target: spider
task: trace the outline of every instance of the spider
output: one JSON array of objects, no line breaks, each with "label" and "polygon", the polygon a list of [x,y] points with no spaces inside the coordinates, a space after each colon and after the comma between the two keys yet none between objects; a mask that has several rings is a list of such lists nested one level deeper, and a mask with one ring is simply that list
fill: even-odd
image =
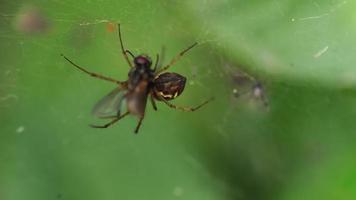
[{"label": "spider", "polygon": [[[156,101],[161,101],[171,108],[189,112],[192,112],[197,110],[212,100],[213,98],[207,100],[195,107],[187,107],[175,105],[169,102],[177,97],[183,92],[186,81],[185,77],[177,73],[169,72],[164,72],[172,66],[187,52],[197,45],[197,42],[182,51],[171,60],[170,63],[159,69],[158,68],[159,54],[157,54],[155,64],[153,68],[151,68],[152,62],[150,57],[144,54],[136,56],[128,50],[124,48],[121,35],[120,24],[118,24],[118,30],[121,49],[122,53],[130,68],[127,81],[119,81],[112,78],[91,72],[78,65],[62,54],[61,55],[72,65],[83,72],[93,77],[114,83],[118,86],[99,101],[93,108],[92,113],[99,118],[112,119],[111,121],[103,125],[90,125],[94,128],[107,128],[126,116],[130,114],[138,117],[139,121],[134,131],[137,134],[144,118],[147,100],[149,97],[154,110],[157,110]],[[124,102],[126,102],[127,111],[121,114],[121,112]],[[128,58],[132,56],[132,61]]]}]

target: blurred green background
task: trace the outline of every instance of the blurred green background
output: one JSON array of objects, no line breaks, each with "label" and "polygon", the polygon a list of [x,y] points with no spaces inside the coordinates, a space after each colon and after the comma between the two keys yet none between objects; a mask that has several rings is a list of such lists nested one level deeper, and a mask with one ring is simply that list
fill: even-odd
[{"label": "blurred green background", "polygon": [[[2,0],[0,9],[0,200],[79,199],[123,199],[127,200],[148,199],[226,200],[241,199],[356,199],[356,131],[356,69],[355,65],[356,39],[356,2],[345,0],[260,0],[244,1],[240,0],[140,1],[89,0],[83,1],[54,0],[12,1]],[[135,54],[146,53],[153,57],[165,46],[165,64],[181,50],[196,41],[200,44],[169,70],[185,75],[188,79],[185,91],[174,103],[181,105],[196,105],[213,95],[217,99],[195,113],[184,113],[160,104],[156,113],[148,103],[145,121],[138,135],[132,134],[138,120],[129,116],[109,129],[92,129],[87,125],[106,123],[91,116],[90,111],[93,105],[113,88],[112,84],[91,78],[75,69],[59,55],[63,53],[74,61],[90,70],[122,80],[127,78],[128,67],[120,52],[115,23],[122,23],[122,30],[125,46]],[[270,106],[265,107],[252,91],[236,99],[234,93],[244,87],[234,79],[241,70],[262,82]]]}]

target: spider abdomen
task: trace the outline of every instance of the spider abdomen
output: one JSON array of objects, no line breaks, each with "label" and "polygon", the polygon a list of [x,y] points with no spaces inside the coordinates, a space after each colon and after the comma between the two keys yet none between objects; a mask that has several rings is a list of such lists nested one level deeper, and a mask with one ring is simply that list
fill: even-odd
[{"label": "spider abdomen", "polygon": [[161,98],[165,99],[166,100],[171,100],[179,96],[183,91],[185,87],[186,79],[185,77],[179,74],[170,72],[165,73],[159,75],[159,76],[154,79],[153,89],[154,95],[157,100],[161,100]]}]

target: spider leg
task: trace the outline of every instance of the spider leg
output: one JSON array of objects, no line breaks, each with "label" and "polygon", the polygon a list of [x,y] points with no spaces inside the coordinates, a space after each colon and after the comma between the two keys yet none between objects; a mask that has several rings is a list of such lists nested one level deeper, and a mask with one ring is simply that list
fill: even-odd
[{"label": "spider leg", "polygon": [[107,128],[115,123],[129,114],[128,110],[127,112],[126,112],[120,116],[118,116],[114,119],[108,123],[104,125],[89,125],[93,128]]},{"label": "spider leg", "polygon": [[125,50],[123,45],[121,33],[120,24],[118,24],[118,29],[120,44],[122,52],[123,55],[130,67],[134,67],[133,66],[128,57],[127,53],[129,53],[132,57],[133,55],[130,51],[126,50]]},{"label": "spider leg", "polygon": [[178,106],[173,104],[169,102],[163,98],[160,98],[163,102],[171,108],[176,109],[187,112],[193,112],[197,110],[208,103],[214,99],[215,98],[211,98],[205,101],[199,105],[195,107]]},{"label": "spider leg", "polygon": [[124,82],[122,82],[109,77],[104,76],[96,73],[91,72],[76,64],[64,55],[62,54],[60,55],[64,58],[75,67],[82,71],[83,72],[89,74],[91,76],[99,79],[108,81],[113,82],[117,84],[122,85],[126,83]]},{"label": "spider leg", "polygon": [[195,43],[182,51],[171,60],[169,64],[160,69],[156,72],[157,75],[166,70],[171,66],[173,66],[184,54],[198,44],[196,41]]}]

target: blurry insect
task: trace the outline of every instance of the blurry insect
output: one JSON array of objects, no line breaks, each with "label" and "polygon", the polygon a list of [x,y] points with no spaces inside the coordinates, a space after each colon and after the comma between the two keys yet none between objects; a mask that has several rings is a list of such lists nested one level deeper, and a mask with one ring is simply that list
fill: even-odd
[{"label": "blurry insect", "polygon": [[[95,128],[107,128],[126,116],[131,114],[140,118],[134,132],[138,132],[145,115],[145,111],[147,99],[149,97],[154,110],[157,110],[156,101],[161,101],[172,108],[184,111],[192,112],[200,108],[212,100],[212,98],[195,107],[184,107],[171,104],[169,101],[179,96],[183,92],[187,78],[179,74],[171,72],[162,73],[173,65],[188,51],[198,44],[195,43],[184,50],[171,60],[170,63],[158,70],[159,55],[157,53],[155,65],[151,69],[152,62],[150,57],[143,54],[136,56],[128,50],[124,48],[121,35],[120,24],[118,24],[118,30],[121,49],[124,57],[131,69],[128,74],[128,81],[119,81],[112,78],[91,72],[76,64],[62,54],[63,57],[70,63],[77,68],[93,77],[115,83],[117,87],[95,105],[92,111],[94,115],[100,118],[108,118],[113,120],[104,125],[90,125]],[[126,103],[127,111],[121,114],[124,102]],[[133,58],[133,63],[130,61],[129,56]]]},{"label": "blurry insect", "polygon": [[235,73],[231,73],[231,77],[233,84],[233,85],[237,86],[237,87],[233,89],[233,94],[235,98],[238,98],[247,95],[251,98],[261,101],[263,105],[267,108],[268,108],[269,105],[268,100],[266,96],[266,91],[262,83],[258,80],[252,76],[242,71],[233,72]]},{"label": "blurry insect", "polygon": [[24,33],[31,34],[40,34],[48,32],[50,28],[50,23],[46,16],[36,8],[34,7],[25,7],[19,12],[15,19],[15,25],[17,30]]}]

